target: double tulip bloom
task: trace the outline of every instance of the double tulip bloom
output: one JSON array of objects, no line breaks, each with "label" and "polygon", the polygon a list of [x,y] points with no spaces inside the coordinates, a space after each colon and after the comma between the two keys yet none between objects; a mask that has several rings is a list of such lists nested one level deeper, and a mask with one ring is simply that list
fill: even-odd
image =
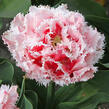
[{"label": "double tulip bloom", "polygon": [[17,86],[12,86],[10,87],[6,85],[2,85],[0,88],[0,109],[18,109],[15,104],[16,104],[17,98],[18,100]]},{"label": "double tulip bloom", "polygon": [[94,77],[94,72],[96,72],[98,68],[93,65],[98,62],[99,59],[101,59],[104,52],[103,47],[104,49],[104,35],[98,32],[96,28],[92,28],[92,26],[88,26],[83,15],[77,12],[69,11],[66,6],[67,5],[62,5],[56,8],[51,8],[47,6],[38,6],[40,7],[31,6],[28,13],[24,16],[23,14],[19,13],[14,19],[11,23],[10,29],[4,33],[2,37],[4,41],[5,44],[7,44],[9,49],[12,54],[13,58],[16,60],[17,64],[22,70],[26,72],[26,77],[32,79],[34,79],[41,84],[45,85],[46,86],[50,81],[54,81],[57,84],[61,86],[81,81],[86,81],[91,78]]}]

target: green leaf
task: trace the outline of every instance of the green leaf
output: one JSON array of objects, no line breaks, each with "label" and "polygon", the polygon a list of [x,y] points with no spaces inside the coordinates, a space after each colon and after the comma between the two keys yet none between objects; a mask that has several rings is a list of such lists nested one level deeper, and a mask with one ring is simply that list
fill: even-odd
[{"label": "green leaf", "polygon": [[60,109],[66,109],[67,106],[67,109],[95,109],[95,108],[99,103],[108,102],[109,102],[109,86],[108,88],[109,84],[109,70],[104,70],[106,71],[101,70],[96,73],[94,78],[86,82],[77,83],[72,85],[67,86],[59,88],[56,92],[55,95],[55,101],[54,106],[58,106],[55,108]]},{"label": "green leaf", "polygon": [[54,7],[56,7],[61,4],[63,3],[68,5],[68,9],[72,10],[76,10],[85,15],[94,15],[107,17],[105,9],[99,4],[97,3],[93,0],[62,0]]},{"label": "green leaf", "polygon": [[18,98],[17,106],[20,106],[22,101],[23,95],[25,92],[25,78],[24,76],[22,83],[20,92],[19,99]]},{"label": "green leaf", "polygon": [[32,5],[38,5],[36,6],[42,5],[46,5],[53,6],[61,0],[32,0]]},{"label": "green leaf", "polygon": [[22,103],[20,107],[20,109],[33,109],[33,107],[31,103],[24,94],[23,97],[23,99],[21,103]]},{"label": "green leaf", "polygon": [[0,30],[2,28],[3,24],[1,17],[0,20]]},{"label": "green leaf", "polygon": [[79,104],[80,103],[86,101],[91,97],[95,95],[98,91],[97,89],[93,89],[93,88],[90,84],[86,83],[81,83],[83,84],[79,83],[78,84],[67,86],[64,87],[59,89],[56,93],[56,100],[54,101],[59,101],[56,103],[67,102],[65,101],[70,102],[75,102]]},{"label": "green leaf", "polygon": [[75,101],[69,102],[64,102],[59,104],[57,108],[58,109],[95,109],[96,107],[96,106],[100,103],[98,102],[103,103],[108,101],[109,103],[109,95],[107,95],[104,93],[98,93],[100,94],[96,94],[96,95],[91,97],[85,101],[84,102],[80,102],[76,101],[75,103]]},{"label": "green leaf", "polygon": [[45,109],[53,109],[53,105],[55,92],[55,83],[52,82],[48,85],[47,90],[47,94],[46,101],[46,105]]},{"label": "green leaf", "polygon": [[39,5],[52,5],[53,1],[54,0],[32,0],[34,4],[38,6]]},{"label": "green leaf", "polygon": [[[100,60],[100,63],[109,63],[109,52],[106,52],[106,49],[104,54],[103,59]],[[106,45],[106,47],[107,47],[107,46]],[[109,51],[109,50],[108,49],[108,51]]]},{"label": "green leaf", "polygon": [[33,109],[37,109],[38,100],[38,96],[37,95],[34,91],[30,90],[25,90],[25,76],[24,79],[23,79],[21,88],[18,102],[17,101],[17,106],[20,107],[22,107],[22,109],[24,108],[24,103],[23,104],[22,106],[22,102],[24,102],[24,95],[24,93],[26,97],[32,105]]},{"label": "green leaf", "polygon": [[38,104],[38,96],[35,92],[31,90],[27,90],[26,92],[25,90],[25,94],[26,96],[33,106],[33,109],[39,109],[37,108]]},{"label": "green leaf", "polygon": [[2,82],[2,80],[0,80],[0,85]]},{"label": "green leaf", "polygon": [[109,94],[109,70],[101,70],[99,71],[98,71],[93,79],[88,81],[87,83],[92,85],[94,89],[98,89],[100,91],[98,92],[103,92]]},{"label": "green leaf", "polygon": [[14,70],[13,83],[19,85],[17,86],[21,87],[23,79],[23,77],[25,74],[26,73],[22,71],[22,69],[16,66],[14,62],[13,67],[14,65]]},{"label": "green leaf", "polygon": [[[34,80],[26,79],[25,84],[25,89],[28,90],[32,90],[36,92],[38,96],[38,109],[44,109],[46,104],[46,99],[45,101],[47,94],[47,88],[44,86],[39,84]],[[43,92],[42,93],[42,91],[43,91]],[[42,104],[43,104],[43,105],[42,106]]]},{"label": "green leaf", "polygon": [[2,17],[13,18],[17,13],[22,12],[20,13],[24,13],[28,12],[29,5],[30,7],[31,5],[31,0],[1,0],[0,3],[0,17]]},{"label": "green leaf", "polygon": [[58,4],[61,0],[54,0],[53,6],[54,5]]},{"label": "green leaf", "polygon": [[75,92],[77,92],[78,94],[79,90],[80,89],[81,89],[80,85],[78,84],[73,85],[75,84],[73,84],[71,85],[62,87],[57,90],[55,94],[55,99],[56,103],[67,101],[72,97],[75,95],[76,97]]},{"label": "green leaf", "polygon": [[105,66],[103,67],[109,68],[109,63],[106,63],[101,65]]},{"label": "green leaf", "polygon": [[11,63],[4,59],[1,59],[0,57],[0,80],[2,80],[4,82],[12,82],[13,75],[14,73],[14,69]]}]

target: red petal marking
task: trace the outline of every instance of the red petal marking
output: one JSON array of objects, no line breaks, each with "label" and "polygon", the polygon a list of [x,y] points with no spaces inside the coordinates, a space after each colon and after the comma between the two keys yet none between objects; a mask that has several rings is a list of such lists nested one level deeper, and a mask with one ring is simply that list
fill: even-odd
[{"label": "red petal marking", "polygon": [[55,53],[53,53],[50,55],[49,56],[54,59],[56,54]]},{"label": "red petal marking", "polygon": [[58,35],[61,36],[61,32],[62,28],[57,22],[55,26],[56,26],[56,27],[54,31],[53,30],[53,34],[50,34],[51,39],[52,38],[56,38],[54,37]]},{"label": "red petal marking", "polygon": [[51,38],[55,38],[56,34],[57,33],[51,33],[53,34],[49,34]]},{"label": "red petal marking", "polygon": [[78,42],[80,40],[74,36],[68,35],[67,38],[71,40],[75,40],[73,41]]},{"label": "red petal marking", "polygon": [[50,77],[46,77],[46,79],[50,79]]},{"label": "red petal marking", "polygon": [[71,79],[74,75],[72,72],[70,75],[70,77]]},{"label": "red petal marking", "polygon": [[44,32],[44,34],[46,34],[50,32],[50,29],[46,29]]},{"label": "red petal marking", "polygon": [[4,94],[8,95],[8,92],[4,91]]},{"label": "red petal marking", "polygon": [[48,41],[46,37],[45,37],[41,40],[45,45],[46,43],[47,45]]},{"label": "red petal marking", "polygon": [[69,58],[64,54],[56,54],[55,57],[55,61],[58,61],[62,63],[63,64],[69,64],[70,63],[71,65],[71,62]]},{"label": "red petal marking", "polygon": [[31,54],[27,48],[26,50],[28,54],[29,58],[34,59],[33,63],[38,65],[38,66],[42,67],[42,61],[41,63],[42,57],[43,56],[38,56],[36,57],[31,55]]},{"label": "red petal marking", "polygon": [[64,54],[60,54],[62,53],[58,54],[53,54],[49,56],[54,59],[56,61],[60,62],[62,65],[63,70],[67,72],[68,72],[73,68],[74,62],[70,62],[72,61]]},{"label": "red petal marking", "polygon": [[55,32],[57,35],[61,35],[61,33],[62,27],[57,23],[56,22],[56,27]]},{"label": "red petal marking", "polygon": [[66,52],[70,52],[70,49],[67,47],[65,47]]},{"label": "red petal marking", "polygon": [[49,69],[53,71],[53,72],[56,71],[56,70],[58,66],[56,63],[50,61],[46,61],[45,64],[45,69],[48,69],[49,71]]},{"label": "red petal marking", "polygon": [[72,63],[72,67],[74,67],[76,63],[78,63],[79,60],[77,59],[78,60],[73,60]]},{"label": "red petal marking", "polygon": [[34,58],[34,62],[33,63],[38,65],[38,66],[42,67],[42,61],[41,63],[42,57],[43,56],[37,56],[39,57]]},{"label": "red petal marking", "polygon": [[[79,62],[79,59],[75,60],[73,60],[72,63],[72,69],[75,65],[75,64]],[[73,72],[76,70],[74,69],[70,72],[68,73],[71,75],[68,75],[72,78],[74,76]]]},{"label": "red petal marking", "polygon": [[29,58],[34,59],[35,57],[31,55],[31,54],[27,48],[26,50],[28,54]]},{"label": "red petal marking", "polygon": [[64,54],[51,54],[50,57],[54,59],[56,61],[58,61],[62,63],[63,64],[69,64],[70,63],[71,65],[71,60]]},{"label": "red petal marking", "polygon": [[67,72],[68,73],[71,71],[72,67],[72,65],[70,63],[68,64],[64,65],[66,64],[62,65],[63,70]]},{"label": "red petal marking", "polygon": [[36,52],[43,51],[41,50],[45,47],[43,45],[39,46],[35,45],[37,46],[35,46],[30,50]]},{"label": "red petal marking", "polygon": [[58,71],[52,72],[57,76],[61,76],[65,74],[60,70],[56,70]]},{"label": "red petal marking", "polygon": [[69,73],[70,75],[72,70],[72,73],[74,71],[73,67],[74,67],[77,62],[78,64],[78,60],[73,60],[72,62],[65,65],[63,65],[63,69]]}]

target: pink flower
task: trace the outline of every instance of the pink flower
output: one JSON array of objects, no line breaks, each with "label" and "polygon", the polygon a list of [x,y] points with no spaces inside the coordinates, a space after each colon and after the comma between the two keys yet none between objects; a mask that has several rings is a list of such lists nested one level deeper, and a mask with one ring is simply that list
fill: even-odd
[{"label": "pink flower", "polygon": [[11,86],[11,87],[4,85],[2,85],[0,89],[0,109],[18,109],[15,105],[18,97],[17,90],[17,86]]},{"label": "pink flower", "polygon": [[62,85],[73,83],[81,81],[86,81],[91,78],[94,77],[94,73],[98,69],[93,65],[98,62],[99,59],[101,59],[104,52],[103,47],[104,49],[104,35],[98,32],[96,28],[95,29],[90,26],[88,26],[82,14],[75,12],[67,10],[66,5],[62,5],[57,8],[51,8],[47,6],[38,6],[40,7],[31,6],[29,10],[29,13],[24,16],[23,14],[19,13],[14,19],[11,24],[10,30],[9,30],[2,35],[4,41],[8,46],[8,47],[17,63],[17,64],[23,71],[27,72],[26,76],[31,79],[34,79],[40,83],[46,85],[51,81],[53,81],[57,84]]}]

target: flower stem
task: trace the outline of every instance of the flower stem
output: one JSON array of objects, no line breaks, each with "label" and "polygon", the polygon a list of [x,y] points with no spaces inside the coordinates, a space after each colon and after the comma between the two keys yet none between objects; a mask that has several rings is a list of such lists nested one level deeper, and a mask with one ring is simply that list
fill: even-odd
[{"label": "flower stem", "polygon": [[20,102],[24,93],[25,93],[25,81],[26,77],[24,75],[23,77],[22,84],[19,97],[17,104],[18,107],[20,104]]},{"label": "flower stem", "polygon": [[52,105],[53,107],[53,105],[55,93],[55,83],[51,82],[47,88],[47,92],[46,103],[45,109],[53,109]]}]

